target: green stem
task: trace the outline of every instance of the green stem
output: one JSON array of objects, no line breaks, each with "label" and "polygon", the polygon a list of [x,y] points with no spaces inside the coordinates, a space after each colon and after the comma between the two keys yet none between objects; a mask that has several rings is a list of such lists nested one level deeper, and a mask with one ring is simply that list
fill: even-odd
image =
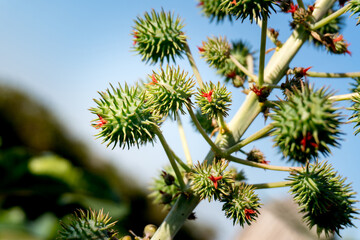
[{"label": "green stem", "polygon": [[194,59],[192,55],[189,47],[187,41],[184,45],[185,49],[185,52],[190,64],[196,79],[200,88],[203,88],[203,82],[201,76],[197,67]]},{"label": "green stem", "polygon": [[227,156],[234,152],[239,151],[241,148],[254,141],[269,135],[271,131],[274,127],[271,123],[263,128],[245,139],[241,141],[224,151],[225,156]]},{"label": "green stem", "polygon": [[357,92],[353,93],[340,95],[337,95],[329,97],[329,100],[336,101],[352,100],[355,96],[359,96],[359,93]]},{"label": "green stem", "polygon": [[302,0],[297,0],[298,6],[301,8],[305,9],[305,6]]},{"label": "green stem", "polygon": [[263,85],[264,81],[264,68],[265,62],[266,46],[266,42],[267,24],[267,19],[265,16],[264,19],[262,23],[261,32],[261,39],[260,52],[259,65],[258,84],[261,87]]},{"label": "green stem", "polygon": [[292,183],[292,181],[282,181],[278,182],[266,183],[257,184],[253,184],[252,186],[257,189],[263,189],[272,188],[287,187],[291,185]]},{"label": "green stem", "polygon": [[239,62],[237,60],[233,55],[230,55],[229,57],[232,62],[245,74],[250,77],[253,81],[257,81],[257,76],[252,73]]},{"label": "green stem", "polygon": [[166,153],[172,167],[175,173],[179,183],[182,191],[185,191],[186,187],[181,173],[180,172],[173,156],[172,151],[162,133],[161,134],[161,130],[156,126],[153,127],[154,131],[158,137]]},{"label": "green stem", "polygon": [[346,5],[340,9],[326,17],[321,20],[317,22],[311,26],[311,30],[315,30],[322,27],[327,24],[331,21],[337,18],[346,12],[350,9],[350,4],[348,4]]},{"label": "green stem", "polygon": [[222,134],[229,132],[229,130],[223,116],[222,115],[218,115],[218,121],[220,129],[219,131],[221,135]]},{"label": "green stem", "polygon": [[177,121],[179,133],[183,148],[186,160],[187,160],[187,164],[191,166],[193,164],[190,152],[188,145],[188,143],[186,139],[185,133],[180,117],[180,116],[177,111],[176,113]]},{"label": "green stem", "polygon": [[291,167],[277,166],[265,164],[259,163],[254,162],[246,160],[231,156],[227,156],[226,159],[230,161],[253,167],[259,168],[276,171],[285,171],[290,172],[296,170],[300,170],[303,168],[301,167]]},{"label": "green stem", "polygon": [[218,155],[222,155],[222,150],[216,145],[215,144],[210,138],[200,124],[193,111],[190,105],[191,104],[187,104],[187,108],[191,118],[195,125],[198,130],[205,140],[210,146],[212,150],[216,152]]},{"label": "green stem", "polygon": [[305,74],[310,77],[328,78],[351,78],[360,77],[360,72],[356,72],[340,73],[335,73],[317,72],[311,72],[309,71]]},{"label": "green stem", "polygon": [[186,164],[172,151],[172,153],[175,159],[179,165],[181,165],[182,168],[187,172],[192,172],[191,168]]}]

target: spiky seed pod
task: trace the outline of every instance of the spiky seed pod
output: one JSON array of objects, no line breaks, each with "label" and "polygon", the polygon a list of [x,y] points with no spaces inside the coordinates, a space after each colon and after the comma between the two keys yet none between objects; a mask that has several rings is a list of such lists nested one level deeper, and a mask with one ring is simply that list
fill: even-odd
[{"label": "spiky seed pod", "polygon": [[288,101],[282,101],[278,104],[272,117],[275,130],[272,135],[274,135],[275,146],[279,147],[284,157],[291,161],[304,164],[308,161],[314,160],[321,153],[326,156],[330,151],[329,146],[338,146],[340,118],[338,113],[336,113],[336,108],[333,107],[333,103],[329,98],[331,94],[326,93],[326,89],[321,88],[315,92],[309,85],[305,85],[300,89],[294,89],[294,92],[288,96]]},{"label": "spiky seed pod", "polygon": [[248,185],[244,183],[240,183],[233,188],[230,195],[226,196],[220,200],[224,203],[222,209],[225,213],[226,217],[232,219],[234,225],[239,224],[243,227],[245,223],[249,225],[253,222],[258,215],[260,206],[258,195],[254,193],[254,190],[251,185]]},{"label": "spiky seed pod", "polygon": [[229,170],[231,173],[234,180],[235,181],[246,181],[247,179],[245,175],[245,171],[243,169],[239,171],[235,168],[231,167],[233,168],[230,168]]},{"label": "spiky seed pod", "polygon": [[291,5],[294,5],[292,0],[281,0],[277,1],[278,5],[277,3],[278,7],[282,10],[281,11],[286,13],[290,11],[288,10],[291,10]]},{"label": "spiky seed pod", "polygon": [[294,199],[299,205],[304,214],[303,218],[310,228],[317,225],[317,232],[319,236],[323,232],[327,235],[331,234],[335,232],[339,235],[339,230],[344,227],[353,226],[352,219],[356,213],[354,203],[357,202],[351,198],[354,198],[354,193],[349,184],[345,184],[345,179],[340,176],[332,169],[331,165],[325,162],[321,162],[322,163],[309,164],[302,170],[292,172],[288,180],[292,180],[290,192],[294,195]]},{"label": "spiky seed pod", "polygon": [[259,149],[255,148],[254,148],[247,154],[247,158],[246,160],[258,163],[267,164],[268,164],[269,161],[266,161],[265,156]]},{"label": "spiky seed pod", "polygon": [[95,239],[100,240],[115,240],[117,233],[111,229],[115,224],[116,222],[109,223],[111,219],[108,214],[104,214],[102,209],[97,212],[92,210],[91,209],[85,212],[80,209],[74,213],[73,218],[69,224],[61,223],[62,228],[59,232],[59,237],[56,239],[73,240]]},{"label": "spiky seed pod", "polygon": [[94,120],[97,123],[92,125],[95,127],[101,129],[101,131],[97,136],[103,138],[103,142],[108,142],[107,146],[113,144],[113,148],[118,144],[119,146],[124,148],[127,144],[128,148],[136,145],[137,147],[148,142],[153,142],[155,135],[153,127],[160,123],[160,117],[150,112],[148,108],[145,105],[145,95],[144,91],[139,90],[138,86],[131,87],[129,88],[127,84],[123,89],[119,83],[119,88],[115,88],[111,85],[112,93],[108,88],[106,92],[99,92],[101,97],[100,100],[93,99],[97,104],[97,108],[91,108],[90,111],[98,116],[98,119]]},{"label": "spiky seed pod", "polygon": [[356,125],[353,127],[356,128],[354,134],[357,135],[360,131],[360,77],[353,79],[357,82],[351,85],[353,85],[352,92],[357,93],[355,92],[359,93],[358,95],[352,98],[352,102],[353,102],[352,106],[349,108],[348,109],[352,111],[353,111],[353,113],[350,118],[349,117],[350,122],[354,122]]},{"label": "spiky seed pod", "polygon": [[210,38],[207,39],[207,42],[203,42],[203,43],[202,47],[199,47],[199,50],[202,58],[203,58],[207,61],[210,66],[217,68],[222,68],[229,57],[230,51],[230,45],[225,36],[223,39],[220,35],[220,37],[216,37]]},{"label": "spiky seed pod", "polygon": [[231,21],[232,21],[232,17],[224,11],[223,11],[221,6],[220,5],[222,1],[223,0],[200,0],[198,4],[198,6],[202,9],[202,13],[207,17],[209,18],[211,22],[214,20],[218,23],[221,22],[227,18]]},{"label": "spiky seed pod", "polygon": [[210,202],[212,199],[217,200],[221,198],[228,193],[229,189],[234,182],[233,175],[231,171],[226,171],[226,167],[229,166],[227,162],[221,160],[211,165],[207,164],[206,161],[201,164],[200,163],[195,166],[195,172],[191,174],[192,183],[191,187],[194,192],[202,199],[206,199],[207,198]]},{"label": "spiky seed pod", "polygon": [[208,114],[210,118],[214,118],[217,119],[218,115],[227,116],[229,108],[231,101],[231,94],[227,90],[225,86],[220,86],[219,82],[216,86],[211,82],[208,84],[204,84],[204,87],[202,89],[198,89],[196,96],[196,102],[200,108],[203,114]]},{"label": "spiky seed pod", "polygon": [[351,55],[351,53],[348,49],[349,43],[344,39],[342,35],[335,34],[325,34],[324,37],[324,42],[328,43],[327,44],[325,44],[326,48],[330,53],[339,54],[347,54]]},{"label": "spiky seed pod", "polygon": [[157,73],[155,72],[150,76],[152,80],[149,84],[146,84],[146,106],[154,113],[158,115],[166,116],[170,113],[175,120],[176,118],[176,114],[179,110],[183,114],[185,114],[184,106],[188,103],[189,98],[193,95],[193,87],[195,83],[192,77],[187,77],[188,73],[183,71],[181,72],[179,66],[178,68],[166,66],[166,70],[162,69]]},{"label": "spiky seed pod", "polygon": [[271,10],[275,12],[273,5],[275,1],[271,0],[223,0],[221,4],[222,7],[225,12],[237,18],[238,20],[240,17],[243,22],[246,18],[249,18],[251,23],[258,18],[267,18],[270,16]]},{"label": "spiky seed pod", "polygon": [[178,17],[174,18],[174,14],[168,13],[162,10],[159,14],[154,9],[150,14],[146,11],[143,18],[139,17],[135,21],[134,29],[132,34],[134,38],[134,50],[142,56],[142,60],[154,64],[158,62],[162,62],[166,59],[169,63],[170,57],[175,63],[175,56],[181,57],[184,52],[184,44],[186,44],[186,37],[182,30],[184,26],[182,20]]},{"label": "spiky seed pod", "polygon": [[281,84],[281,90],[282,90],[286,100],[288,95],[292,95],[294,90],[297,89],[301,89],[304,84],[305,84],[302,78],[303,77],[296,77],[294,76],[290,78],[287,77],[285,82]]},{"label": "spiky seed pod", "polygon": [[[179,196],[180,191],[178,187],[179,184],[177,179],[175,177],[174,182],[174,184],[168,185],[165,180],[163,176],[163,172],[162,172],[155,178],[154,178],[150,188],[151,192],[149,195],[153,200],[154,204],[163,204],[164,206],[164,210],[169,210],[173,204],[174,204],[177,199],[177,196]],[[172,176],[175,176],[175,172],[171,166],[165,166],[164,171],[168,174]],[[166,201],[168,199],[171,201]],[[182,168],[181,171],[183,171]]]},{"label": "spiky seed pod", "polygon": [[[201,110],[196,108],[195,115],[200,124],[207,134],[211,134],[218,126],[216,119],[212,118],[207,114],[202,114]],[[192,120],[191,122],[192,126],[196,129],[196,126],[194,122]]]},{"label": "spiky seed pod", "polygon": [[[316,30],[320,35],[329,34],[334,34],[339,33],[344,25],[344,16],[342,15],[332,20],[328,23],[320,28]],[[309,35],[309,42],[314,43],[312,44],[316,47],[319,47],[323,45],[321,42],[316,39],[311,35]],[[336,11],[333,9],[329,9],[326,15],[324,16],[326,17]]]},{"label": "spiky seed pod", "polygon": [[358,14],[359,15],[355,18],[358,20],[356,24],[357,25],[359,25],[360,23],[360,0],[352,0],[349,2],[350,6],[349,12],[352,12],[351,16],[356,15],[354,14]]}]

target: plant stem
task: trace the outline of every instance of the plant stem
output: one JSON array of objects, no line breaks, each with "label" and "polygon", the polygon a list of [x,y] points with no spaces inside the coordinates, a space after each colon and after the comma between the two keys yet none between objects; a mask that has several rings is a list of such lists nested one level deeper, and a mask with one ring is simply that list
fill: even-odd
[{"label": "plant stem", "polygon": [[266,42],[267,24],[267,17],[264,17],[264,19],[262,23],[261,32],[261,39],[260,52],[259,65],[258,84],[260,88],[263,85],[264,81],[264,68],[265,62],[266,46]]},{"label": "plant stem", "polygon": [[340,95],[337,95],[329,97],[329,99],[333,101],[338,101],[351,100],[354,98],[352,97],[359,96],[359,93],[357,92],[353,93]]},{"label": "plant stem", "polygon": [[322,27],[343,14],[350,9],[350,4],[348,4],[346,5],[340,9],[326,17],[312,25],[311,28],[311,30],[315,30]]},{"label": "plant stem", "polygon": [[[280,45],[282,45],[280,41],[274,38],[268,28],[266,31],[267,37],[270,38],[268,39],[272,41],[275,46],[280,47],[282,46]],[[262,28],[262,23],[261,19],[258,18],[257,21],[259,27]]]},{"label": "plant stem", "polygon": [[244,73],[248,76],[254,81],[257,81],[257,76],[252,73],[239,62],[237,60],[233,55],[230,55],[229,57],[232,62]]},{"label": "plant stem", "polygon": [[190,172],[192,171],[190,167],[186,164],[172,151],[172,153],[175,159],[180,166],[181,164],[181,166],[186,172]]},{"label": "plant stem", "polygon": [[176,113],[177,121],[179,133],[183,148],[186,160],[187,160],[187,164],[191,166],[193,164],[190,152],[188,145],[188,143],[186,139],[185,133],[180,117],[180,116],[177,111]]},{"label": "plant stem", "polygon": [[305,6],[302,0],[297,0],[298,6],[301,8],[305,9]]},{"label": "plant stem", "polygon": [[265,164],[259,163],[254,162],[246,160],[231,156],[227,156],[226,159],[230,161],[253,167],[259,168],[276,171],[285,171],[289,172],[302,169],[302,167],[291,167],[277,166]]},{"label": "plant stem", "polygon": [[186,188],[182,175],[179,170],[174,158],[172,151],[169,146],[160,129],[156,126],[154,126],[154,130],[160,141],[166,153],[172,167],[174,171],[180,185],[181,190],[184,191],[185,191]]},{"label": "plant stem", "polygon": [[222,115],[218,115],[218,121],[220,129],[220,131],[219,129],[220,134],[225,134],[223,133],[229,132],[229,130],[223,116]]},{"label": "plant stem", "polygon": [[360,77],[360,72],[356,72],[340,73],[335,73],[317,72],[311,72],[309,71],[305,74],[310,77],[328,78],[351,78]]},{"label": "plant stem", "polygon": [[222,155],[222,150],[216,145],[215,144],[210,138],[200,124],[193,111],[190,105],[191,104],[187,104],[187,108],[191,118],[195,125],[198,130],[205,140],[210,146],[212,150],[216,152],[218,155]]},{"label": "plant stem", "polygon": [[194,74],[200,88],[203,88],[203,82],[201,76],[197,67],[194,59],[192,55],[189,47],[187,42],[187,40],[185,45],[184,43],[185,51],[186,55],[188,59]]},{"label": "plant stem", "polygon": [[274,127],[271,123],[263,128],[245,139],[241,141],[224,151],[225,156],[229,155],[234,152],[238,151],[243,147],[252,142],[261,138],[269,135],[271,131]]},{"label": "plant stem", "polygon": [[266,183],[257,184],[253,184],[252,186],[257,189],[275,188],[283,187],[287,187],[291,185],[292,183],[292,181],[282,181],[278,182]]}]

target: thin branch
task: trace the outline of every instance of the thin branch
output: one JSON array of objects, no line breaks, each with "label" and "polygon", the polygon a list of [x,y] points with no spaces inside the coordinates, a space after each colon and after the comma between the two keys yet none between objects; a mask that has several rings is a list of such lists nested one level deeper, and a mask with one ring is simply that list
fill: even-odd
[{"label": "thin branch", "polygon": [[[266,31],[267,37],[270,38],[268,39],[272,41],[275,46],[279,46],[279,42],[281,47],[281,42],[275,38],[273,36],[269,30],[268,28]],[[259,27],[262,28],[262,20],[258,18],[257,21]]]},{"label": "thin branch", "polygon": [[259,66],[258,83],[260,87],[263,85],[264,81],[264,72],[265,64],[266,46],[266,39],[267,23],[267,19],[265,16],[264,18],[261,29],[261,40],[260,51]]},{"label": "thin branch", "polygon": [[219,155],[223,155],[223,153],[221,149],[219,148],[218,147],[210,138],[200,124],[193,111],[190,105],[188,104],[187,103],[187,108],[191,118],[195,125],[198,130],[208,144],[210,145],[211,149]]},{"label": "thin branch", "polygon": [[235,157],[231,156],[227,156],[226,159],[230,161],[253,167],[265,169],[277,171],[285,171],[289,172],[302,169],[302,167],[291,167],[277,166],[265,164],[253,162]]},{"label": "thin branch", "polygon": [[230,130],[228,128],[223,116],[221,115],[218,116],[218,121],[220,129],[220,131],[219,129],[220,134],[224,134],[225,132],[229,132]]},{"label": "thin branch", "polygon": [[233,146],[229,148],[224,152],[225,156],[229,155],[234,152],[239,151],[241,148],[254,141],[269,135],[274,127],[272,124],[269,124],[255,133],[243,140],[239,142]]},{"label": "thin branch", "polygon": [[305,74],[310,77],[328,78],[351,78],[360,77],[360,72],[356,72],[340,73],[335,73],[317,72],[313,72],[309,71]]},{"label": "thin branch", "polygon": [[200,88],[203,88],[203,82],[201,76],[197,67],[194,59],[192,55],[189,47],[187,41],[184,45],[185,49],[185,52],[191,66],[196,79]]},{"label": "thin branch", "polygon": [[173,153],[166,140],[161,132],[161,130],[156,126],[153,127],[153,128],[161,143],[166,153],[172,167],[174,171],[180,185],[181,190],[183,190],[183,192],[186,188],[182,175],[175,161]]},{"label": "thin branch", "polygon": [[359,93],[357,92],[353,93],[340,95],[337,95],[329,97],[329,99],[333,101],[338,101],[351,100],[354,98],[352,97],[359,96]]},{"label": "thin branch", "polygon": [[256,184],[252,184],[252,188],[253,187],[257,189],[263,189],[272,188],[287,187],[291,185],[292,183],[292,181],[280,181],[278,182],[266,183]]},{"label": "thin branch", "polygon": [[311,26],[311,30],[315,30],[322,27],[327,24],[331,21],[335,19],[340,16],[346,12],[350,9],[350,4],[348,4],[346,5],[335,12],[326,17],[321,20],[317,22]]},{"label": "thin branch", "polygon": [[240,63],[237,60],[233,55],[230,55],[229,57],[236,66],[244,73],[248,76],[255,81],[257,81],[257,76],[253,74],[246,68]]},{"label": "thin branch", "polygon": [[187,164],[191,166],[193,164],[189,148],[188,143],[186,139],[185,133],[180,117],[180,116],[177,111],[176,113],[177,121],[179,133],[183,148],[186,160],[187,160]]},{"label": "thin branch", "polygon": [[179,165],[181,165],[182,168],[187,172],[192,172],[192,169],[186,164],[172,151],[172,153],[175,159]]}]

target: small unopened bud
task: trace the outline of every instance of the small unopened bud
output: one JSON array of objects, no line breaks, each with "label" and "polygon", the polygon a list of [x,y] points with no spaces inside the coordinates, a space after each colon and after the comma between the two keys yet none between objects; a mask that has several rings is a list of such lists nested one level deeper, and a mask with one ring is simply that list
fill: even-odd
[{"label": "small unopened bud", "polygon": [[157,229],[157,227],[156,226],[152,224],[149,224],[145,226],[144,231],[145,239],[150,239],[155,233]]},{"label": "small unopened bud", "polygon": [[168,193],[164,192],[160,190],[159,192],[161,193],[161,200],[163,204],[169,204],[172,200],[172,195]]},{"label": "small unopened bud", "polygon": [[172,175],[167,173],[168,172],[162,171],[162,175],[161,176],[163,177],[165,184],[169,186],[173,184],[174,184],[175,179],[173,175],[172,177]]}]

